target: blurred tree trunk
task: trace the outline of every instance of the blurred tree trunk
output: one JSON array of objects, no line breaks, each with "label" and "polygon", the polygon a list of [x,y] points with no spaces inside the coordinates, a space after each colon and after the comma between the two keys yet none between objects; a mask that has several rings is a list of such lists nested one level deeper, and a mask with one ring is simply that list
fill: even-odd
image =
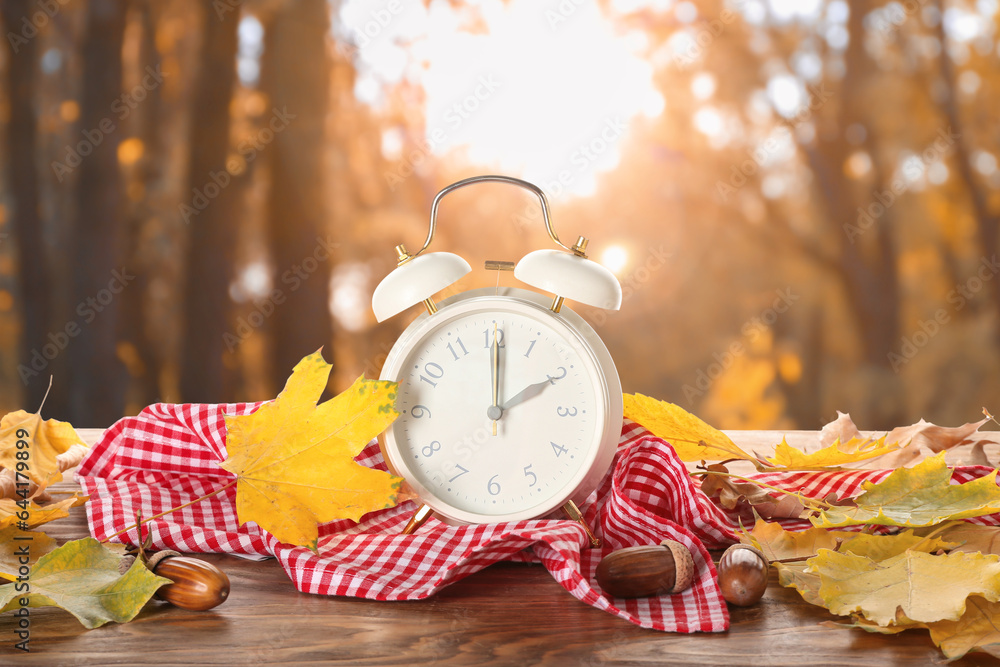
[{"label": "blurred tree trunk", "polygon": [[[835,93],[828,93],[829,100],[812,100],[819,105],[835,104],[834,114],[814,114],[815,143],[800,143],[800,148],[814,176],[827,238],[832,238],[834,243],[800,244],[805,251],[832,273],[841,285],[857,326],[862,353],[862,372],[873,395],[884,399],[871,402],[870,428],[890,428],[900,423],[903,408],[896,399],[899,380],[888,357],[900,344],[900,290],[897,272],[898,258],[893,236],[893,212],[891,202],[870,222],[860,219],[861,213],[876,201],[875,193],[888,191],[893,170],[881,154],[874,136],[875,125],[870,114],[870,100],[877,96],[878,65],[864,47],[864,18],[873,3],[859,0],[851,9],[847,26],[850,38],[845,56],[845,72]],[[848,179],[844,167],[852,152],[864,148],[872,161],[872,181]],[[863,127],[865,139],[860,146],[852,146],[845,140],[844,131],[851,126]]]},{"label": "blurred tree trunk", "polygon": [[[150,279],[150,261],[151,249],[144,243],[147,226],[155,216],[157,200],[152,193],[159,185],[163,166],[167,160],[160,131],[162,98],[160,85],[148,90],[146,99],[138,110],[136,134],[145,149],[138,168],[135,185],[142,188],[144,197],[133,205],[128,218],[126,238],[127,256],[136,276],[134,287],[125,293],[121,337],[133,347],[137,366],[134,386],[130,397],[133,402],[143,406],[156,402],[160,396],[159,381],[162,358],[148,335],[148,315],[146,305]],[[147,70],[158,72],[161,68],[161,60],[155,44],[156,32],[156,14],[152,0],[132,0],[134,9],[138,14],[142,29],[138,68],[142,77]]]},{"label": "blurred tree trunk", "polygon": [[95,144],[89,157],[83,154],[73,196],[77,208],[72,261],[74,280],[69,319],[80,322],[80,333],[72,343],[69,358],[69,419],[78,426],[108,426],[122,416],[125,380],[124,368],[116,354],[118,315],[121,306],[119,293],[132,287],[129,268],[121,265],[122,192],[117,151],[121,133],[112,105],[122,94],[122,48],[126,18],[126,0],[89,0],[86,11],[86,27],[82,45],[82,76],[79,126],[84,140]]},{"label": "blurred tree trunk", "polygon": [[203,33],[200,61],[195,78],[194,97],[189,136],[190,155],[187,196],[182,212],[189,232],[184,293],[180,389],[182,400],[189,402],[223,402],[229,399],[228,375],[223,364],[224,341],[230,310],[229,285],[232,275],[232,248],[234,244],[238,198],[226,165],[230,142],[230,106],[236,75],[239,11],[217,12],[210,3],[203,3]]},{"label": "blurred tree trunk", "polygon": [[[10,196],[13,202],[11,221],[19,258],[18,274],[21,297],[23,327],[20,342],[18,375],[25,386],[23,406],[31,411],[38,408],[48,386],[49,368],[39,370],[40,360],[32,367],[33,350],[40,353],[47,341],[51,303],[50,299],[51,287],[39,208],[39,180],[36,165],[37,144],[36,140],[35,83],[39,75],[37,67],[37,39],[23,41],[5,39],[8,82],[9,118],[7,125],[7,170]],[[1,0],[0,7],[5,31],[19,35],[22,18],[31,16],[37,9],[32,0]],[[46,412],[50,414],[54,405],[48,404]]]},{"label": "blurred tree trunk", "polygon": [[[330,9],[326,0],[295,0],[283,6],[268,25],[262,62],[262,87],[271,100],[274,144],[267,152],[271,174],[270,196],[267,207],[267,222],[270,250],[279,278],[276,284],[286,299],[269,322],[272,343],[270,368],[275,387],[281,388],[296,363],[304,356],[331,343],[333,334],[329,305],[332,243],[326,231],[327,212],[324,194],[324,130],[330,86],[330,64],[327,49]],[[287,126],[275,119],[287,116]],[[332,361],[332,354],[327,349],[325,357]]]},{"label": "blurred tree trunk", "polygon": [[[990,209],[988,193],[980,183],[974,173],[970,140],[959,109],[954,65],[949,54],[947,36],[944,29],[944,20],[937,20],[934,32],[940,43],[938,63],[941,79],[944,85],[941,100],[942,111],[948,124],[948,128],[955,136],[954,147],[956,172],[968,194],[976,224],[978,238],[985,259],[990,262],[996,255],[1000,238],[1000,214],[994,214]],[[993,297],[993,305],[1000,316],[1000,286],[995,284],[990,287]],[[943,16],[945,8],[942,1],[938,0],[935,4]],[[981,267],[978,262],[974,271]],[[1000,330],[996,334],[1000,339]]]}]

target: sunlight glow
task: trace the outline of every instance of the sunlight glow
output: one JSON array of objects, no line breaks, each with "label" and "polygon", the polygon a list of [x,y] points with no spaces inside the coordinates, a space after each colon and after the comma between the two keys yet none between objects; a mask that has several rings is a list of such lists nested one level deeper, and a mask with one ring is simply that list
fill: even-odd
[{"label": "sunlight glow", "polygon": [[238,28],[237,74],[242,84],[246,86],[253,86],[258,83],[260,72],[260,60],[263,50],[263,38],[264,32],[263,27],[259,20],[253,15],[246,15],[240,21]]},{"label": "sunlight glow", "polygon": [[231,299],[236,303],[244,303],[256,298],[262,298],[270,293],[272,286],[272,280],[269,268],[265,262],[256,260],[243,267],[238,273],[234,281],[230,284],[229,293]]},{"label": "sunlight glow", "polygon": [[600,263],[614,273],[618,273],[627,266],[628,258],[628,254],[624,247],[617,245],[610,245],[602,253],[600,257]]},{"label": "sunlight glow", "polygon": [[[352,36],[358,47],[355,55],[358,71],[355,92],[359,98],[377,107],[384,102],[384,86],[406,81],[423,87],[425,139],[432,154],[523,177],[545,186],[555,183],[559,190],[585,196],[596,189],[596,175],[616,167],[630,121],[639,116],[658,117],[665,104],[654,82],[652,66],[637,54],[645,47],[632,33],[618,34],[598,3],[543,5],[527,0],[483,0],[474,8],[454,8],[448,2],[414,3],[382,24],[371,24],[366,2],[347,0],[340,13],[342,24],[335,32]],[[486,30],[469,31],[470,16],[476,17]]]},{"label": "sunlight glow", "polygon": [[338,263],[331,277],[329,309],[336,321],[348,331],[361,331],[370,324],[371,314],[370,306],[371,292],[370,282],[371,272],[368,266],[361,262]]}]

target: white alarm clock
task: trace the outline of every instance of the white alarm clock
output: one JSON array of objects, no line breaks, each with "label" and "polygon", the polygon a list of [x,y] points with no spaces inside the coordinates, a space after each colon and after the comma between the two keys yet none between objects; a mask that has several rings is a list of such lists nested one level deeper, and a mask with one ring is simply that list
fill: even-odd
[{"label": "white alarm clock", "polygon": [[[373,311],[380,322],[420,302],[427,308],[403,333],[388,354],[379,379],[399,382],[396,406],[401,415],[378,439],[389,469],[406,480],[423,502],[404,532],[413,533],[432,513],[451,523],[489,523],[544,517],[559,509],[583,525],[593,545],[598,543],[576,507],[606,475],[619,442],[622,423],[622,391],[617,371],[607,348],[590,325],[564,305],[565,298],[616,311],[621,305],[621,287],[610,270],[586,258],[587,239],[582,237],[570,248],[562,243],[552,227],[545,193],[525,180],[491,174],[465,179],[440,190],[432,203],[429,232],[422,248],[413,254],[397,245],[398,265],[374,290]],[[487,268],[514,268],[514,277],[553,296],[511,287],[474,289],[435,303],[432,296],[472,271],[465,259],[448,252],[425,253],[433,239],[439,203],[446,194],[467,185],[486,182],[508,183],[527,189],[538,197],[549,237],[562,249],[532,251],[517,263],[487,262]]]}]

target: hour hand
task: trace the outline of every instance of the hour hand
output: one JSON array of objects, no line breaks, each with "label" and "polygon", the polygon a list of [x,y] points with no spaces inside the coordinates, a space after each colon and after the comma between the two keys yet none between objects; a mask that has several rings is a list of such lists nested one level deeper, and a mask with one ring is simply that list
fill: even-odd
[{"label": "hour hand", "polygon": [[516,394],[510,399],[506,403],[503,409],[506,410],[541,393],[550,382],[548,379],[528,386]]}]

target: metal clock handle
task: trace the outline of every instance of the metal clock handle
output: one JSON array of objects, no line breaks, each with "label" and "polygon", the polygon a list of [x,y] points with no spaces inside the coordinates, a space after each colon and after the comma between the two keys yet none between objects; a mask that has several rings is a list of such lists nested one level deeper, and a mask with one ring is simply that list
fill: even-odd
[{"label": "metal clock handle", "polygon": [[551,240],[563,249],[580,256],[586,256],[587,238],[579,237],[577,243],[572,246],[565,245],[559,238],[551,223],[548,201],[543,191],[535,185],[527,181],[517,178],[499,175],[480,175],[456,182],[444,188],[434,198],[431,208],[429,230],[423,246],[416,253],[409,253],[402,244],[396,247],[399,263],[404,263],[418,256],[428,248],[432,241],[436,230],[437,216],[440,203],[444,196],[451,192],[476,183],[493,182],[505,183],[517,186],[527,190],[536,196],[539,200],[546,230]]}]

